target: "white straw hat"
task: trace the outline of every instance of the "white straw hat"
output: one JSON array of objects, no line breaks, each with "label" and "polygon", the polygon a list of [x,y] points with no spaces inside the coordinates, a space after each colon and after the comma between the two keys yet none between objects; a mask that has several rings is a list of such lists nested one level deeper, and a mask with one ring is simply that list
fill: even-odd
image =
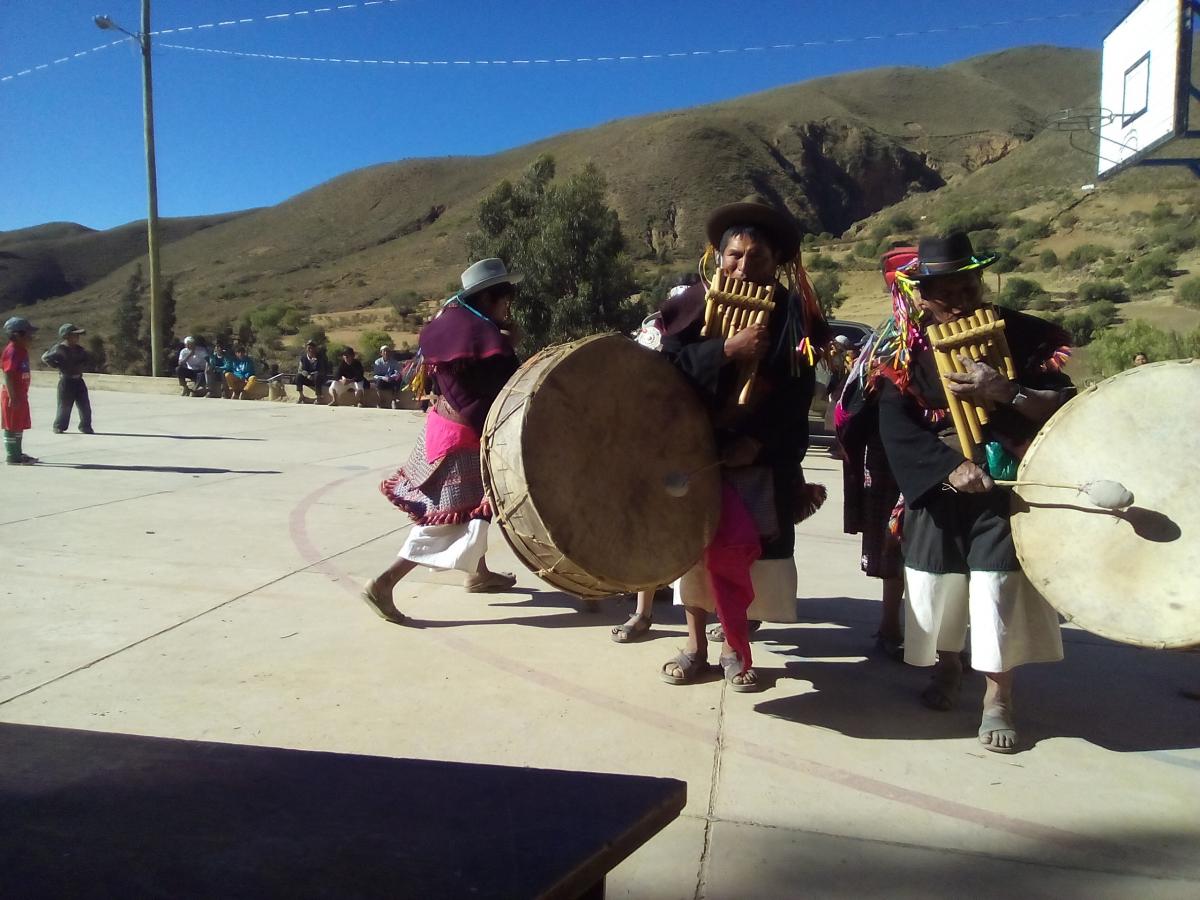
[{"label": "white straw hat", "polygon": [[523,280],[524,275],[519,273],[509,273],[503,261],[498,258],[488,258],[476,262],[461,274],[462,295],[467,296],[501,283],[517,284]]}]

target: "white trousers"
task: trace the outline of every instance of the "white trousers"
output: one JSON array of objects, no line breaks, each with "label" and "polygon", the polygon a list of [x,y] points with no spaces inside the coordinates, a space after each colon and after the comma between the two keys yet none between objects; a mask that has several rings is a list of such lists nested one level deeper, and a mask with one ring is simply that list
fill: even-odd
[{"label": "white trousers", "polygon": [[979,672],[1001,673],[1026,663],[1058,661],[1064,656],[1057,614],[1033,587],[1023,573],[979,571],[966,574],[933,574],[905,567],[905,577],[907,590],[904,659],[909,665],[930,666],[936,662],[937,651],[958,652],[963,649],[969,623],[971,638],[972,667]]},{"label": "white trousers", "polygon": [[[792,623],[797,622],[797,569],[793,558],[774,560],[757,560],[752,564],[750,572],[754,590],[754,599],[747,612],[748,619],[767,622]],[[700,608],[710,613],[715,612],[715,601],[706,569],[702,561],[688,571],[674,585],[674,604]]]},{"label": "white trousers", "polygon": [[330,383],[329,388],[334,403],[336,402],[348,391],[353,391],[355,395],[361,398],[364,394],[365,389],[363,383],[359,382],[343,382],[339,380],[335,380]]},{"label": "white trousers", "polygon": [[413,525],[397,556],[433,569],[455,569],[470,573],[476,572],[479,562],[486,553],[488,522],[482,519],[472,519],[469,523],[445,525]]}]

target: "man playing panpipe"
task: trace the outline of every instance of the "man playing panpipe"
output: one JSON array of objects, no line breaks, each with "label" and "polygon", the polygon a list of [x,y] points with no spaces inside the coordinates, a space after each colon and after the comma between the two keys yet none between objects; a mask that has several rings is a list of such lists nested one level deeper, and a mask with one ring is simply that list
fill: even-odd
[{"label": "man playing panpipe", "polygon": [[[882,341],[870,366],[882,378],[879,403],[880,430],[887,456],[906,501],[902,541],[908,594],[904,654],[907,664],[935,667],[931,683],[921,696],[923,704],[944,711],[955,705],[963,676],[960,655],[970,622],[972,666],[987,677],[979,739],[987,749],[1008,754],[1018,747],[1013,715],[1013,669],[1025,663],[1061,660],[1062,648],[1057,615],[1020,572],[1009,522],[1010,496],[992,483],[1002,465],[1012,467],[1040,427],[1074,391],[1061,366],[1066,357],[1067,334],[1044,320],[1005,309],[996,310],[1011,350],[1013,379],[997,370],[1008,366],[993,356],[994,365],[971,358],[984,356],[977,344],[954,355],[954,370],[940,376],[926,330],[933,323],[955,330],[984,307],[982,272],[996,257],[978,257],[965,233],[922,239],[916,260],[900,270],[898,279],[910,302],[896,304],[889,341]],[[974,412],[950,407],[947,390],[963,401],[987,408],[980,447],[960,440],[953,425]]]},{"label": "man playing panpipe", "polygon": [[723,469],[723,499],[718,534],[702,561],[676,585],[676,598],[684,605],[689,635],[684,650],[661,668],[662,679],[673,684],[690,684],[708,670],[705,627],[708,613],[717,610],[725,634],[720,659],[727,683],[736,691],[758,690],[748,640],[747,607],[752,618],[794,622],[797,580],[794,558],[794,526],[807,499],[800,464],[809,443],[807,412],[814,392],[814,347],[827,343],[827,326],[799,260],[800,230],[788,214],[754,202],[725,205],[709,216],[706,232],[710,244],[700,268],[706,282],[712,278],[705,265],[714,258],[723,278],[732,279],[731,296],[748,283],[773,291],[773,307],[757,299],[758,308],[743,311],[740,330],[715,325],[722,313],[705,299],[709,286],[702,282],[669,299],[663,306],[663,351],[688,378],[710,410]]}]

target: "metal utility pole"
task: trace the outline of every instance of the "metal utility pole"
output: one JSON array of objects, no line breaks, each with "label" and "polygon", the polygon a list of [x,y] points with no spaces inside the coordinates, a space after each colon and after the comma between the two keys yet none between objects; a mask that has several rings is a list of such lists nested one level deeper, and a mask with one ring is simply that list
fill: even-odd
[{"label": "metal utility pole", "polygon": [[161,301],[160,293],[161,275],[158,242],[158,208],[153,108],[150,0],[141,0],[141,30],[136,35],[117,24],[108,16],[96,16],[93,21],[101,29],[116,29],[136,40],[141,51],[144,112],[144,127],[148,201],[147,232],[150,289],[149,320],[151,351],[151,374],[158,377],[161,360],[160,338],[157,326]]}]

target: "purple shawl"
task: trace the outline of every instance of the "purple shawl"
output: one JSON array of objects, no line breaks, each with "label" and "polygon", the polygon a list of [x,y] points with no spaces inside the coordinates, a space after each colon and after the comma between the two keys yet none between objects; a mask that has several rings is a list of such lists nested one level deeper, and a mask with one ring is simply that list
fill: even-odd
[{"label": "purple shawl", "polygon": [[513,356],[514,352],[506,336],[502,334],[497,324],[454,302],[444,307],[440,314],[422,329],[419,339],[421,352],[426,362],[435,366],[465,359],[479,360],[502,355]]}]

